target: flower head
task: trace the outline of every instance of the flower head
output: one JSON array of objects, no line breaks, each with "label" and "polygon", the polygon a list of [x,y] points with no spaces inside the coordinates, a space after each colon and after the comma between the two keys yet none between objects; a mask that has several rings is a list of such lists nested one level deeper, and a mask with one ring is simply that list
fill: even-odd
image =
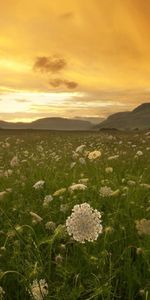
[{"label": "flower head", "polygon": [[46,295],[47,297],[48,293],[48,285],[45,280],[46,279],[42,279],[38,282],[37,280],[34,280],[32,285],[31,287],[31,291],[33,296],[35,300],[43,300]]},{"label": "flower head", "polygon": [[40,180],[34,184],[33,187],[34,189],[38,190],[43,188],[45,181],[41,180]]},{"label": "flower head", "polygon": [[89,160],[94,160],[100,157],[101,156],[101,152],[97,150],[93,150],[95,151],[90,152],[88,155]]},{"label": "flower head", "polygon": [[94,209],[87,203],[82,203],[84,204],[76,205],[74,207],[71,216],[67,218],[66,223],[67,230],[68,234],[73,236],[74,240],[84,243],[86,241],[91,241],[97,240],[98,236],[102,233],[101,216],[101,214],[98,210]]},{"label": "flower head", "polygon": [[43,219],[37,214],[33,212],[30,212],[30,214],[32,218],[32,223],[34,224],[41,223],[41,222]]},{"label": "flower head", "polygon": [[73,184],[69,187],[69,191],[72,192],[76,190],[86,190],[87,188],[87,186],[85,184],[81,183],[76,183],[78,184]]},{"label": "flower head", "polygon": [[111,196],[111,195],[113,191],[111,188],[112,187],[104,186],[100,188],[100,195],[103,197],[107,197]]},{"label": "flower head", "polygon": [[5,293],[2,287],[0,285],[0,300],[3,300],[4,299],[4,295]]},{"label": "flower head", "polygon": [[14,156],[11,161],[10,163],[11,167],[17,167],[19,165],[19,161],[17,156]]},{"label": "flower head", "polygon": [[138,232],[139,235],[145,234],[150,235],[150,220],[146,219],[140,219],[142,220],[138,220],[134,223],[136,223],[136,228]]},{"label": "flower head", "polygon": [[53,197],[50,195],[46,195],[44,199],[43,204],[44,207],[48,207],[49,203],[53,200]]}]

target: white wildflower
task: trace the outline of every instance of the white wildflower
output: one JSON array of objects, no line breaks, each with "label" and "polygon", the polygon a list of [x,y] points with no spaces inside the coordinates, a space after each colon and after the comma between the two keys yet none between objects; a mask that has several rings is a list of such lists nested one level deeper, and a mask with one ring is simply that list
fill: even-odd
[{"label": "white wildflower", "polygon": [[85,243],[85,241],[89,241],[92,242],[98,238],[99,234],[103,233],[102,232],[101,218],[101,214],[98,210],[94,209],[87,203],[82,203],[84,204],[76,205],[73,207],[71,216],[67,218],[66,223],[67,230],[68,234],[73,236],[74,240],[78,241],[82,243]]},{"label": "white wildflower", "polygon": [[101,187],[100,190],[100,195],[103,197],[107,197],[111,196],[112,192],[113,194],[113,189],[112,191],[111,187],[105,186],[103,187]]},{"label": "white wildflower", "polygon": [[120,157],[118,156],[120,155],[116,155],[108,157],[109,162],[110,160],[114,160]]},{"label": "white wildflower", "polygon": [[146,132],[145,135],[148,136],[150,135],[150,131],[148,132]]},{"label": "white wildflower", "polygon": [[113,168],[111,167],[106,167],[105,170],[106,173],[108,174],[113,172]]},{"label": "white wildflower", "polygon": [[43,188],[45,181],[44,180],[40,180],[34,184],[33,187],[34,189],[38,190]]},{"label": "white wildflower", "polygon": [[11,161],[10,164],[11,167],[17,167],[19,165],[19,161],[17,156],[14,156]]},{"label": "white wildflower", "polygon": [[37,151],[42,152],[43,152],[44,148],[43,150],[43,147],[40,145],[37,146]]},{"label": "white wildflower", "polygon": [[11,176],[13,172],[11,169],[9,169],[4,172],[4,176],[7,177]]},{"label": "white wildflower", "polygon": [[3,300],[4,299],[4,295],[5,293],[4,289],[0,286],[0,300]]},{"label": "white wildflower", "polygon": [[95,150],[91,152],[88,154],[89,161],[90,160],[94,160],[100,157],[101,157],[101,151]]},{"label": "white wildflower", "polygon": [[53,196],[59,196],[65,193],[66,192],[66,188],[62,188],[58,190],[53,193]]},{"label": "white wildflower", "polygon": [[129,186],[135,186],[136,184],[136,182],[132,180],[128,180],[127,183]]},{"label": "white wildflower", "polygon": [[60,207],[60,211],[64,213],[66,213],[68,211],[69,207],[69,205],[67,204],[61,204]]},{"label": "white wildflower", "polygon": [[52,231],[54,231],[56,227],[56,224],[52,221],[50,221],[46,223],[45,226],[46,229]]},{"label": "white wildflower", "polygon": [[140,186],[147,189],[150,189],[150,184],[142,183],[141,182]]},{"label": "white wildflower", "polygon": [[54,198],[50,195],[46,195],[43,202],[43,207],[47,207],[49,204],[53,199]]},{"label": "white wildflower", "polygon": [[87,146],[85,145],[81,145],[77,147],[75,151],[75,152],[82,153],[83,149]]},{"label": "white wildflower", "polygon": [[143,152],[139,150],[140,151],[137,151],[136,155],[138,156],[142,156],[143,154]]},{"label": "white wildflower", "polygon": [[34,224],[41,223],[41,222],[43,219],[37,214],[33,212],[30,212],[30,214],[32,217],[32,223]]},{"label": "white wildflower", "polygon": [[48,285],[45,280],[46,279],[42,279],[38,282],[37,280],[34,280],[32,285],[31,288],[32,294],[35,300],[43,300],[46,295],[47,297],[48,293]]},{"label": "white wildflower", "polygon": [[85,158],[81,157],[79,159],[79,163],[83,165],[87,164],[86,163]]},{"label": "white wildflower", "polygon": [[76,162],[72,162],[70,165],[70,168],[73,169],[76,164]]},{"label": "white wildflower", "polygon": [[72,192],[76,190],[86,190],[87,188],[87,186],[85,184],[81,183],[76,183],[78,184],[73,184],[67,189],[71,192]]},{"label": "white wildflower", "polygon": [[61,254],[57,254],[59,255],[55,256],[55,261],[57,264],[61,264],[63,261],[63,256]]},{"label": "white wildflower", "polygon": [[74,160],[77,160],[79,156],[79,154],[75,152],[74,152],[72,156],[73,161]]},{"label": "white wildflower", "polygon": [[137,229],[139,235],[146,234],[146,235],[150,235],[150,220],[146,219],[143,219],[135,221],[136,225],[136,229]]},{"label": "white wildflower", "polygon": [[89,178],[82,178],[77,181],[82,184],[87,184],[89,180]]}]

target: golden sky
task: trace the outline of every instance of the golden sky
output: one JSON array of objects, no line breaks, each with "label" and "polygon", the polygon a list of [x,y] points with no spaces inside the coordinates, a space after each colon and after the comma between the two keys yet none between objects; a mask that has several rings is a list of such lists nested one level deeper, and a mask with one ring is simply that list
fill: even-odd
[{"label": "golden sky", "polygon": [[150,82],[150,0],[144,0],[29,0],[5,0],[0,3],[0,119],[16,121],[20,120],[27,121],[43,117],[51,116],[74,117],[79,116],[86,117],[104,117],[116,111],[130,110],[143,102],[149,102]]}]

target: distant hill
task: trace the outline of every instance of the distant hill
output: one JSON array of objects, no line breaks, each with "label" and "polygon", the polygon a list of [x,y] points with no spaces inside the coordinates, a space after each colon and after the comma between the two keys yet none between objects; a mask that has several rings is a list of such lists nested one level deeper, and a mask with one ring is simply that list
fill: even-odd
[{"label": "distant hill", "polygon": [[123,130],[146,129],[150,128],[150,103],[143,103],[132,111],[131,112],[125,111],[127,112],[119,112],[111,115],[105,120],[99,124],[95,126],[95,129],[100,129],[109,128],[107,129],[114,128]]},{"label": "distant hill", "polygon": [[100,123],[106,119],[103,117],[77,117],[79,116],[75,117],[74,119],[79,120],[89,121],[90,123],[95,124],[95,125]]},{"label": "distant hill", "polygon": [[25,123],[17,122],[19,123],[10,122],[0,121],[0,128],[3,129],[30,129],[49,130],[89,130],[92,128],[92,124],[88,121],[72,119],[62,118],[51,117],[53,118],[47,118],[39,119],[35,121],[29,123]]}]

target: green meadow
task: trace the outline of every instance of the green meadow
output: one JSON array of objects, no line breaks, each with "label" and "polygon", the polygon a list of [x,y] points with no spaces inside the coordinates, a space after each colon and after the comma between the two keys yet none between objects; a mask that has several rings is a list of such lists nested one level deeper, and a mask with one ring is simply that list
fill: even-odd
[{"label": "green meadow", "polygon": [[[13,300],[25,300],[29,299],[42,300],[50,299],[57,300],[149,300],[150,296],[150,132],[142,132],[80,132],[15,131],[0,130],[0,299]],[[75,239],[73,235],[69,235],[66,225],[67,218],[72,215],[73,206],[86,203],[101,213],[101,219],[102,231],[94,241],[86,240],[84,244]],[[100,155],[92,158],[88,155],[94,151],[99,151]]]}]

